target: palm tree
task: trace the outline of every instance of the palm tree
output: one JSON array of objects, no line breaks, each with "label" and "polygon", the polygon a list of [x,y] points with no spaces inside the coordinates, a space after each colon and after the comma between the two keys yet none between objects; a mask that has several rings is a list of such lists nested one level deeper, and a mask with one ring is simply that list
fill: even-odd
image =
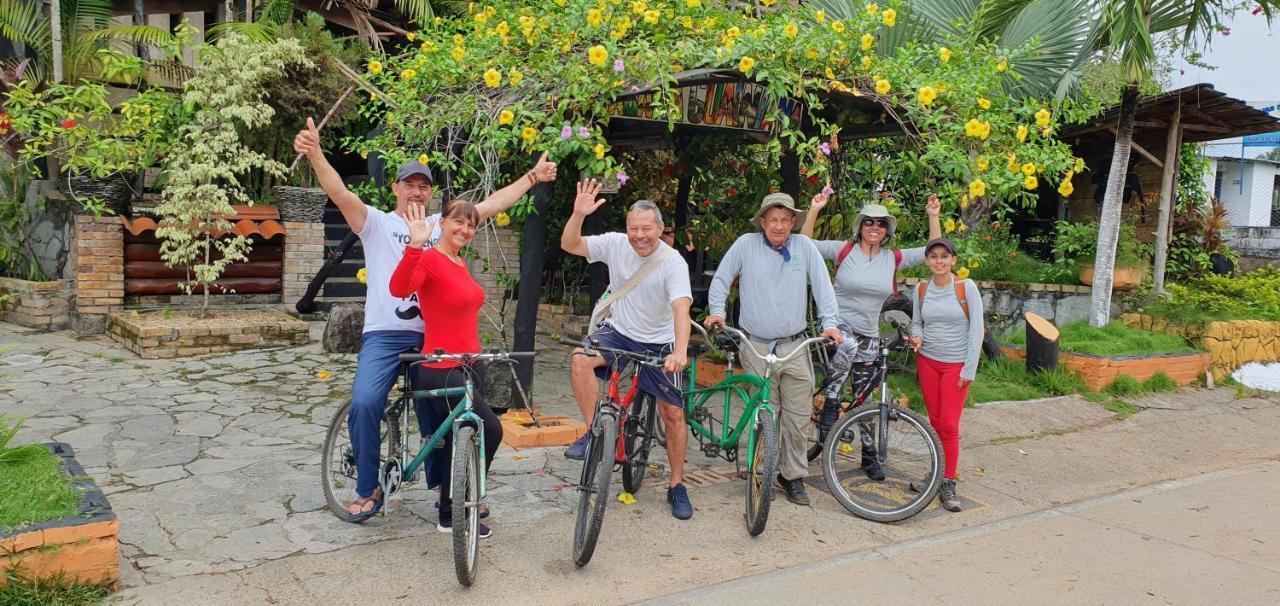
[{"label": "palm tree", "polygon": [[[1090,320],[1092,326],[1101,327],[1109,323],[1116,247],[1119,233],[1123,189],[1131,147],[1134,121],[1140,82],[1149,72],[1156,59],[1153,33],[1183,28],[1186,43],[1201,34],[1206,42],[1221,18],[1240,5],[1232,0],[1109,0],[1101,3],[1100,43],[1116,50],[1125,76],[1113,155],[1100,217]],[[1255,0],[1269,23],[1280,4],[1280,0]]]}]

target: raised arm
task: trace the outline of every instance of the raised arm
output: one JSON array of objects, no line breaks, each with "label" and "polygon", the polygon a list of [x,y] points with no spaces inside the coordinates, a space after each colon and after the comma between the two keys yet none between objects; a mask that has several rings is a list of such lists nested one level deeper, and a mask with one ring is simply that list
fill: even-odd
[{"label": "raised arm", "polygon": [[942,231],[939,218],[940,214],[940,203],[937,194],[931,194],[926,204],[926,211],[928,219],[929,231],[929,240],[942,237]]},{"label": "raised arm", "polygon": [[810,250],[806,256],[808,262],[807,266],[808,280],[811,286],[813,297],[817,305],[818,313],[823,330],[823,335],[830,337],[837,342],[842,341],[842,335],[836,328],[839,317],[839,310],[828,270],[817,249],[811,240],[806,239],[805,242]]},{"label": "raised arm", "polygon": [[367,208],[360,198],[348,189],[343,182],[341,177],[327,160],[321,147],[319,131],[312,118],[307,118],[307,127],[295,136],[294,149],[296,153],[306,156],[320,185],[342,214],[345,221],[354,232],[360,233],[363,229],[367,215]]},{"label": "raised arm", "polygon": [[534,186],[538,183],[555,181],[557,174],[557,164],[547,160],[547,154],[543,152],[533,169],[524,174],[520,178],[503,188],[494,192],[484,200],[475,206],[481,222],[509,209]]},{"label": "raised arm", "polygon": [[601,189],[601,183],[593,178],[585,181],[580,181],[577,185],[577,195],[574,201],[572,215],[567,221],[561,236],[561,249],[568,253],[584,257],[588,256],[588,250],[586,240],[581,233],[582,224],[586,216],[590,215],[605,203],[605,199],[596,197]]},{"label": "raised arm", "polygon": [[430,277],[426,266],[421,262],[424,254],[423,247],[429,239],[432,229],[425,220],[426,210],[422,205],[412,204],[405,209],[406,218],[410,232],[410,240],[401,259],[390,278],[389,287],[391,294],[396,297],[408,297],[419,290]]},{"label": "raised arm", "polygon": [[816,221],[818,216],[825,207],[829,201],[829,195],[824,193],[819,193],[812,198],[810,207],[807,213],[805,213],[805,218],[801,228],[800,233],[806,237],[813,238],[816,225]]}]

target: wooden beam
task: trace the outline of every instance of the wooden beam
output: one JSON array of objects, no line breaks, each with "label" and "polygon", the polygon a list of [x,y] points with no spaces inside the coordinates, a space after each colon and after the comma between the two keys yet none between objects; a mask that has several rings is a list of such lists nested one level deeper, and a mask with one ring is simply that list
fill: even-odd
[{"label": "wooden beam", "polygon": [[1180,98],[1175,107],[1167,133],[1165,160],[1162,173],[1157,225],[1155,236],[1154,279],[1154,286],[1157,293],[1163,293],[1169,242],[1169,224],[1176,192],[1177,160],[1182,136],[1181,121],[1181,106]]},{"label": "wooden beam", "polygon": [[1226,135],[1231,133],[1233,129],[1225,127],[1197,124],[1183,124],[1181,129],[1188,131],[1195,131]]},{"label": "wooden beam", "polygon": [[1134,123],[1134,127],[1153,128],[1165,128],[1169,125],[1167,122],[1160,120],[1147,120],[1137,121],[1137,119]]},{"label": "wooden beam", "polygon": [[[1157,166],[1163,168],[1165,163],[1161,161],[1135,141],[1131,141],[1131,145],[1132,149],[1137,151],[1148,160]],[[1108,126],[1107,129],[1114,137],[1117,133],[1115,127]]]}]

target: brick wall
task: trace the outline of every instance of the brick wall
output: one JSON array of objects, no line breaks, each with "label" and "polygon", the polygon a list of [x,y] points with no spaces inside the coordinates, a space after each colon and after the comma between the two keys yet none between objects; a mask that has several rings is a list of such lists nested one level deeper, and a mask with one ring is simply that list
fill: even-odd
[{"label": "brick wall", "polygon": [[122,219],[118,217],[95,217],[87,215],[77,215],[75,227],[75,317],[74,326],[77,331],[82,333],[101,332],[105,329],[107,313],[122,308],[124,293],[124,260]]},{"label": "brick wall", "polygon": [[71,324],[72,280],[62,280],[43,282],[34,282],[12,278],[0,277],[0,295],[6,296],[0,303],[0,320],[42,330],[52,331],[65,329]]},{"label": "brick wall", "polygon": [[283,223],[286,230],[284,249],[282,302],[286,308],[292,310],[295,303],[301,299],[311,281],[324,264],[324,224],[288,221]]}]

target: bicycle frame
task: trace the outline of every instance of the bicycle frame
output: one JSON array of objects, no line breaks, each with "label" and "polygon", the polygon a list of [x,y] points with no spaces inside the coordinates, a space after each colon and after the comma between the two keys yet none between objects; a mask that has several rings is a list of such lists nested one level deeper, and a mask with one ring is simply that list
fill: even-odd
[{"label": "bicycle frame", "polygon": [[[409,451],[406,442],[401,448],[402,457],[401,462],[403,477],[413,477],[429,455],[444,438],[448,432],[455,432],[464,424],[474,424],[479,442],[479,465],[481,470],[485,469],[486,456],[483,418],[474,412],[472,403],[473,385],[471,378],[467,375],[465,387],[455,387],[425,390],[411,390],[409,380],[412,365],[406,365],[403,375],[402,404],[406,409],[415,399],[446,397],[462,395],[463,399],[455,406],[426,443],[421,446],[414,457],[406,462]],[[408,414],[401,414],[402,427],[401,440],[407,442],[408,430]],[[482,472],[480,476],[479,494],[482,498],[486,494],[487,474]],[[455,442],[452,456],[456,457],[458,444]]]},{"label": "bicycle frame", "polygon": [[[632,403],[638,394],[638,384],[639,372],[632,373],[630,389],[624,394],[620,393],[621,374],[630,366],[637,363],[628,361],[620,365],[614,365],[610,370],[610,378],[607,383],[607,390],[604,396],[598,400],[595,413],[598,417],[601,407],[610,406],[613,410],[620,428],[624,425]],[[615,463],[626,463],[626,452],[624,438],[620,430],[615,451]]]}]

